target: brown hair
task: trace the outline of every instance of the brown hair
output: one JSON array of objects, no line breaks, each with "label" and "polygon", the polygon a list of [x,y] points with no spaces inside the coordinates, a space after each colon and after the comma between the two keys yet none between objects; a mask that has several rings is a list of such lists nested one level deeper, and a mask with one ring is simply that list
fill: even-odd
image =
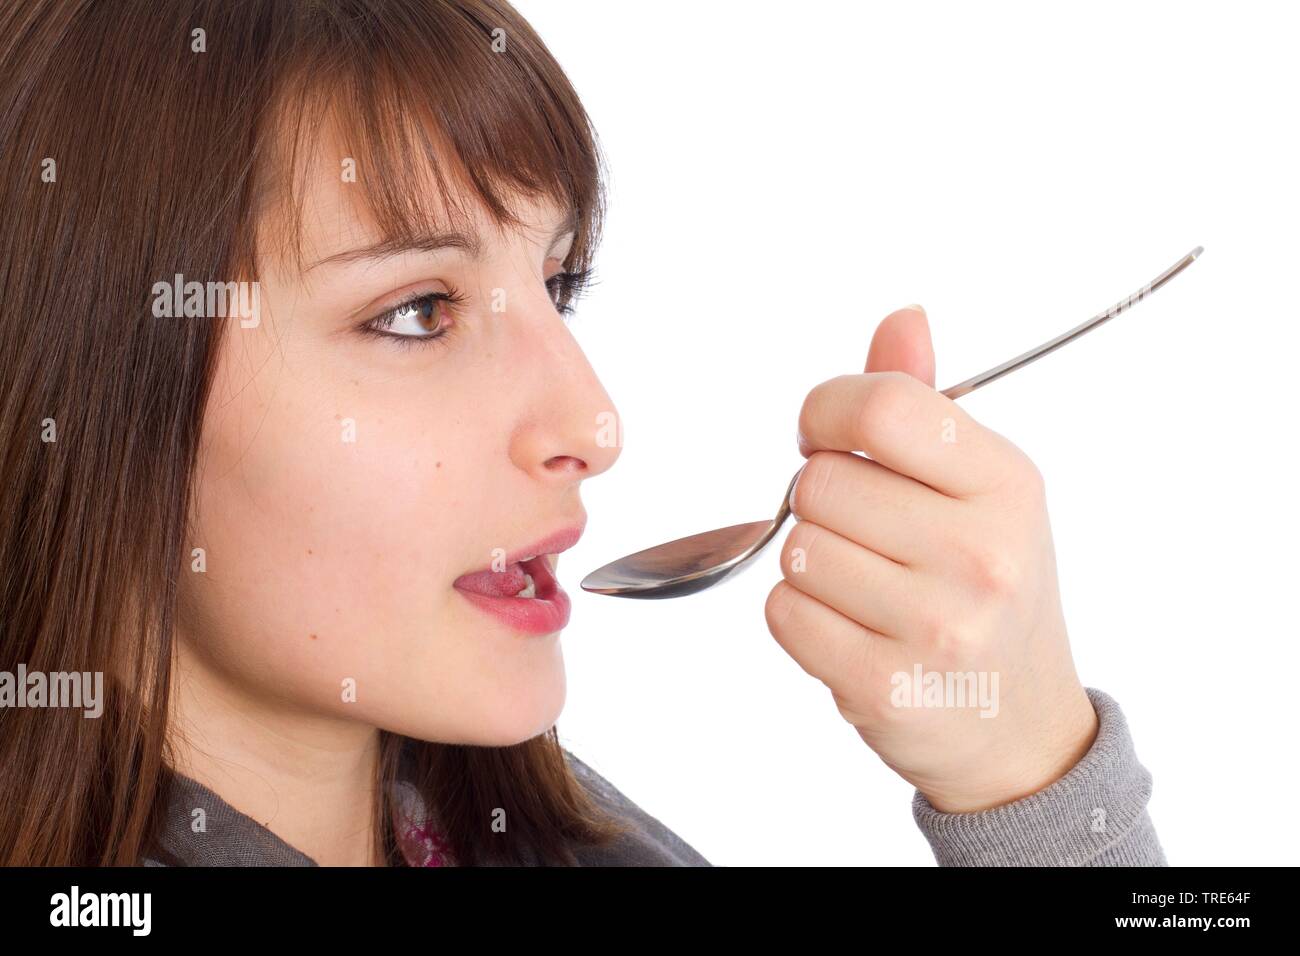
[{"label": "brown hair", "polygon": [[[94,720],[71,708],[0,708],[0,865],[132,865],[153,850],[171,779],[167,719],[180,572],[185,568],[193,476],[203,411],[225,319],[161,321],[150,313],[150,289],[175,274],[218,283],[256,274],[259,219],[274,203],[295,203],[297,173],[326,114],[342,126],[368,204],[387,239],[400,243],[435,218],[428,193],[409,186],[432,171],[446,216],[468,195],[501,224],[514,223],[509,196],[548,197],[576,210],[578,232],[565,269],[588,268],[603,213],[602,160],[588,118],[565,75],[530,26],[503,0],[175,0],[171,2],[32,0],[0,8],[0,222],[0,488],[0,670],[103,672],[104,715]],[[571,844],[607,842],[621,827],[599,811],[571,772],[554,729],[516,746],[495,748],[427,743],[383,733],[375,836],[387,861],[400,862],[391,825],[391,783],[404,752],[414,759],[414,779],[441,822],[458,862],[572,862]],[[493,807],[510,819],[509,837],[490,832]]]}]

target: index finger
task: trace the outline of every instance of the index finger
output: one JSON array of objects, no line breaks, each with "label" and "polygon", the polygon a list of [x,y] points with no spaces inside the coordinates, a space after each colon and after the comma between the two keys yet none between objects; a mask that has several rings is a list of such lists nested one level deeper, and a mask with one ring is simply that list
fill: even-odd
[{"label": "index finger", "polygon": [[994,489],[1005,475],[1007,458],[1014,447],[1001,436],[981,425],[946,396],[906,373],[896,371],[845,374],[816,385],[806,397],[799,418],[800,450],[805,457],[818,450],[861,451],[884,466],[916,480],[949,497],[964,498]]}]

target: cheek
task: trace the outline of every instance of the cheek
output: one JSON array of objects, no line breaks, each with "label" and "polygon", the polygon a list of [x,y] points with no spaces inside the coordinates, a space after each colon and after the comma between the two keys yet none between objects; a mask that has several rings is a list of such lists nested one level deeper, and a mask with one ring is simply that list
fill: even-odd
[{"label": "cheek", "polygon": [[[494,746],[513,744],[545,731],[558,715],[566,693],[559,639],[524,640],[492,626],[450,586],[459,573],[491,561],[483,508],[515,488],[499,430],[484,424],[497,418],[492,397],[450,383],[424,392],[372,382],[358,387],[350,375],[296,376],[280,369],[243,388],[213,390],[234,398],[209,407],[196,482],[195,542],[206,551],[207,572],[183,577],[183,634],[228,680],[312,710],[343,715],[410,736]],[[356,687],[356,702],[342,697],[348,681]]]},{"label": "cheek", "polygon": [[194,581],[193,594],[214,641],[238,642],[238,660],[306,687],[338,687],[338,679],[362,674],[389,682],[421,654],[432,653],[452,599],[448,584],[463,569],[464,555],[473,535],[473,514],[456,502],[469,500],[474,450],[457,443],[454,434],[439,435],[409,412],[378,411],[351,399],[320,402],[281,379],[270,403],[242,401],[213,409],[206,424],[196,499],[196,546],[206,549],[207,572]]},{"label": "cheek", "polygon": [[[356,670],[352,657],[380,660],[386,645],[376,635],[399,635],[399,622],[428,622],[436,610],[433,588],[416,586],[441,572],[437,562],[447,557],[433,548],[448,513],[434,504],[451,493],[441,478],[451,471],[394,436],[404,425],[351,402],[321,401],[319,384],[284,375],[272,385],[258,381],[232,402],[209,408],[196,482],[195,545],[207,550],[207,572],[195,581],[194,595],[216,641],[240,636],[243,656],[273,649],[279,661],[294,663],[313,684],[333,671]],[[250,397],[253,393],[270,396],[269,403]]]}]

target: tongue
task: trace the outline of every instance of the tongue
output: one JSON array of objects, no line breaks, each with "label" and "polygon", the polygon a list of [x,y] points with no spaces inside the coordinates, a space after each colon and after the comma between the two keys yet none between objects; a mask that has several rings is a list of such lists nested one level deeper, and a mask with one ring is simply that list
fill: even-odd
[{"label": "tongue", "polygon": [[525,587],[527,583],[524,570],[520,562],[508,565],[505,571],[498,572],[489,570],[463,575],[454,582],[454,586],[463,590],[495,597],[512,597]]}]

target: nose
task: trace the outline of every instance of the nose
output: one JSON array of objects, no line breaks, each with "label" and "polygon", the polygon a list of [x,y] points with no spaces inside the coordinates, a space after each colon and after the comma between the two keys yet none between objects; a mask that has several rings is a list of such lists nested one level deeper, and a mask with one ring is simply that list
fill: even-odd
[{"label": "nose", "polygon": [[514,380],[520,400],[519,423],[511,436],[510,457],[516,466],[538,480],[554,484],[574,483],[598,475],[612,466],[621,452],[622,426],[615,406],[567,325],[544,295],[517,326],[515,364],[520,373]]}]

